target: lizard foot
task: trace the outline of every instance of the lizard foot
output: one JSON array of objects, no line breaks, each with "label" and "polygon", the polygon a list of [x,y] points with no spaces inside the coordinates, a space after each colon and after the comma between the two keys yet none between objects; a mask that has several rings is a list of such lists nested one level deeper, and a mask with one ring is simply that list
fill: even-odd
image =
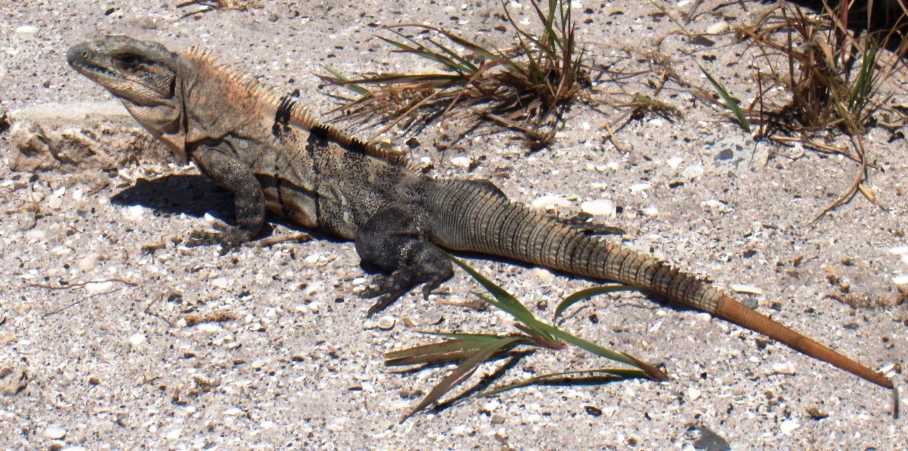
[{"label": "lizard foot", "polygon": [[411,267],[396,271],[389,276],[374,276],[373,285],[362,292],[361,296],[365,298],[380,297],[368,310],[367,318],[387,307],[420,283],[424,283],[422,290],[423,298],[427,300],[430,293],[453,275],[452,271],[443,271],[428,275],[423,274],[416,268]]},{"label": "lizard foot", "polygon": [[217,231],[199,230],[193,230],[186,241],[186,245],[190,247],[194,247],[210,245],[220,245],[220,254],[223,255],[240,246],[250,238],[248,231],[238,227],[228,225],[220,221],[212,223],[212,227]]}]

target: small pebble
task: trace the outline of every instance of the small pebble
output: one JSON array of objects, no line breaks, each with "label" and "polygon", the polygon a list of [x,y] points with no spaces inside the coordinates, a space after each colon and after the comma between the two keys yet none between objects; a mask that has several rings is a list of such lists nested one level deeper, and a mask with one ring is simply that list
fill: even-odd
[{"label": "small pebble", "polygon": [[115,289],[113,282],[96,282],[92,283],[86,283],[84,286],[89,295],[93,295],[109,293]]},{"label": "small pebble", "polygon": [[143,206],[137,205],[133,206],[130,206],[124,209],[124,217],[132,221],[138,222],[142,220],[144,213],[146,209]]},{"label": "small pebble", "polygon": [[463,168],[468,168],[472,163],[472,159],[467,156],[457,156],[450,159],[451,164]]},{"label": "small pebble", "polygon": [[440,313],[436,312],[432,312],[427,314],[424,319],[424,323],[428,325],[436,325],[440,323],[444,320],[444,316]]},{"label": "small pebble", "polygon": [[87,272],[93,270],[97,266],[100,255],[95,252],[93,252],[86,255],[82,258],[77,261],[77,266],[80,271]]},{"label": "small pebble", "polygon": [[474,432],[473,428],[470,427],[466,425],[458,425],[451,429],[451,433],[455,435],[470,435]]},{"label": "small pebble", "polygon": [[777,374],[795,375],[796,370],[794,366],[791,362],[781,362],[779,363],[774,363],[772,366],[772,371]]},{"label": "small pebble", "polygon": [[582,212],[595,216],[600,216],[612,218],[616,217],[616,207],[614,201],[607,199],[598,199],[595,200],[583,202],[580,207]]},{"label": "small pebble", "polygon": [[60,257],[70,254],[73,250],[65,246],[57,246],[50,250],[50,253],[55,256]]},{"label": "small pebble", "polygon": [[132,346],[136,347],[140,346],[145,343],[146,339],[145,335],[140,333],[139,334],[135,334],[129,337],[128,341]]},{"label": "small pebble", "polygon": [[44,432],[44,436],[47,438],[56,440],[57,439],[63,439],[66,435],[66,430],[60,427],[52,426],[47,428]]},{"label": "small pebble", "polygon": [[336,418],[331,422],[324,427],[328,430],[332,432],[339,432],[343,430],[347,419],[345,418]]},{"label": "small pebble", "polygon": [[46,234],[43,230],[39,229],[32,229],[25,233],[26,237],[29,242],[34,242],[43,240],[46,236]]},{"label": "small pebble", "polygon": [[220,332],[224,329],[215,323],[206,322],[200,324],[196,326],[196,330],[205,333],[216,333]]},{"label": "small pebble", "polygon": [[735,292],[740,293],[759,295],[763,294],[763,290],[758,287],[753,286],[749,285],[737,284],[730,284],[730,289]]},{"label": "small pebble", "polygon": [[892,277],[893,283],[897,285],[903,285],[908,284],[908,274],[904,274],[906,275],[896,275]]},{"label": "small pebble", "polygon": [[790,435],[791,432],[800,427],[799,423],[793,420],[787,420],[780,423],[780,428],[783,434]]},{"label": "small pebble", "polygon": [[229,416],[240,416],[245,415],[245,412],[241,409],[236,407],[232,407],[227,409],[223,412],[224,415]]},{"label": "small pebble", "polygon": [[720,201],[713,199],[705,201],[703,203],[702,201],[701,205],[710,209],[722,209],[726,205]]},{"label": "small pebble", "polygon": [[701,390],[691,387],[687,390],[687,394],[688,398],[692,401],[695,401],[701,396],[702,392]]},{"label": "small pebble", "polygon": [[537,278],[543,281],[548,282],[552,281],[555,278],[552,272],[546,269],[536,267],[531,270],[531,273]]},{"label": "small pebble", "polygon": [[726,21],[721,21],[710,25],[707,29],[707,34],[718,34],[723,33],[729,29],[729,25]]},{"label": "small pebble", "polygon": [[683,158],[675,156],[675,157],[670,158],[665,162],[673,169],[677,169],[679,165],[683,162]]},{"label": "small pebble", "polygon": [[232,284],[230,280],[225,277],[218,277],[210,280],[211,285],[217,288],[224,289],[228,289]]},{"label": "small pebble", "polygon": [[492,412],[498,408],[501,407],[501,403],[495,400],[485,402],[482,406],[483,409],[488,412]]},{"label": "small pebble", "polygon": [[682,176],[686,178],[693,179],[700,177],[704,174],[704,167],[699,163],[695,163],[685,168],[682,172]]},{"label": "small pebble", "polygon": [[542,196],[532,201],[531,205],[534,209],[541,210],[551,210],[559,208],[565,208],[570,207],[571,203],[567,200],[559,196],[549,195],[547,196]]},{"label": "small pebble", "polygon": [[652,185],[648,183],[639,183],[641,184],[637,184],[630,186],[629,190],[634,193],[641,192],[651,188]]},{"label": "small pebble", "polygon": [[38,27],[31,25],[23,25],[16,28],[15,33],[24,34],[33,34],[37,32],[38,31]]},{"label": "small pebble", "polygon": [[390,330],[394,327],[396,323],[396,319],[391,316],[385,316],[380,318],[378,322],[378,328],[381,330]]}]

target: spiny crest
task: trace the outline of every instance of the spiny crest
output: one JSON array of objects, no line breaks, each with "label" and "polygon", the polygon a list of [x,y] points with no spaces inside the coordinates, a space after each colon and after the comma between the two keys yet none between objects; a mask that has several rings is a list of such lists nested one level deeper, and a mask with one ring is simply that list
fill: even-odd
[{"label": "spiny crest", "polygon": [[335,127],[320,123],[313,126],[310,131],[320,137],[337,143],[348,150],[361,153],[375,157],[394,165],[404,166],[412,169],[414,168],[408,166],[409,162],[406,156],[389,149],[382,148],[374,144],[344,133]]},{"label": "spiny crest", "polygon": [[[239,72],[231,66],[222,62],[214,55],[210,49],[195,46],[184,52],[184,56],[191,60],[210,67],[222,77],[231,83],[239,89],[249,92],[253,97],[261,99],[277,107],[281,97],[274,89],[260,85],[252,76]],[[294,118],[302,122],[298,125],[307,126],[311,119],[311,114],[303,109],[298,118]]]},{"label": "spiny crest", "polygon": [[195,46],[184,52],[184,56],[191,60],[210,66],[216,71],[239,88],[246,90],[253,96],[261,99],[277,108],[284,108],[289,114],[288,123],[314,133],[318,136],[338,143],[347,150],[363,153],[380,159],[392,164],[408,167],[409,163],[407,157],[390,149],[386,149],[344,133],[335,127],[318,122],[310,110],[296,101],[292,101],[287,105],[288,97],[282,95],[272,88],[260,85],[253,77],[239,72],[231,66],[222,62],[208,49]]}]

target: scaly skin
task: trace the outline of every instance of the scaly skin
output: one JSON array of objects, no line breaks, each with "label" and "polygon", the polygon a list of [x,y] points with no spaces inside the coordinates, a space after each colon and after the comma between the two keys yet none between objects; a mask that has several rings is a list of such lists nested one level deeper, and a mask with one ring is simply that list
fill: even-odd
[{"label": "scaly skin", "polygon": [[391,275],[378,277],[366,296],[381,296],[369,314],[383,308],[421,283],[425,296],[453,274],[452,264],[433,244],[452,250],[478,252],[522,261],[589,278],[620,282],[724,319],[777,340],[797,350],[887,388],[894,387],[887,378],[746,307],[703,280],[653,258],[609,242],[587,229],[542,214],[510,200],[489,181],[437,180],[409,171],[402,159],[318,123],[295,98],[281,96],[232,71],[198,49],[174,54],[159,44],[120,36],[73,46],[67,55],[70,65],[117,96],[142,125],[171,148],[178,161],[193,160],[202,172],[235,194],[237,226],[220,225],[221,233],[192,232],[191,244],[220,244],[223,252],[255,237],[264,223],[266,209],[309,228],[318,228],[354,242],[362,261]]}]

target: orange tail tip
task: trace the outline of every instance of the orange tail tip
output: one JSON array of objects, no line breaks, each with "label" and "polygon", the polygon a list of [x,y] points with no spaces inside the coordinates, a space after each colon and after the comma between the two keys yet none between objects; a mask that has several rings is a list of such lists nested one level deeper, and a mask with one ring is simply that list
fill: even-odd
[{"label": "orange tail tip", "polygon": [[820,344],[815,341],[784,326],[744,306],[727,295],[723,295],[717,305],[715,315],[746,328],[765,335],[790,347],[806,355],[828,363],[836,367],[849,372],[877,385],[890,389],[894,387],[892,382],[881,374],[874,371]]}]

